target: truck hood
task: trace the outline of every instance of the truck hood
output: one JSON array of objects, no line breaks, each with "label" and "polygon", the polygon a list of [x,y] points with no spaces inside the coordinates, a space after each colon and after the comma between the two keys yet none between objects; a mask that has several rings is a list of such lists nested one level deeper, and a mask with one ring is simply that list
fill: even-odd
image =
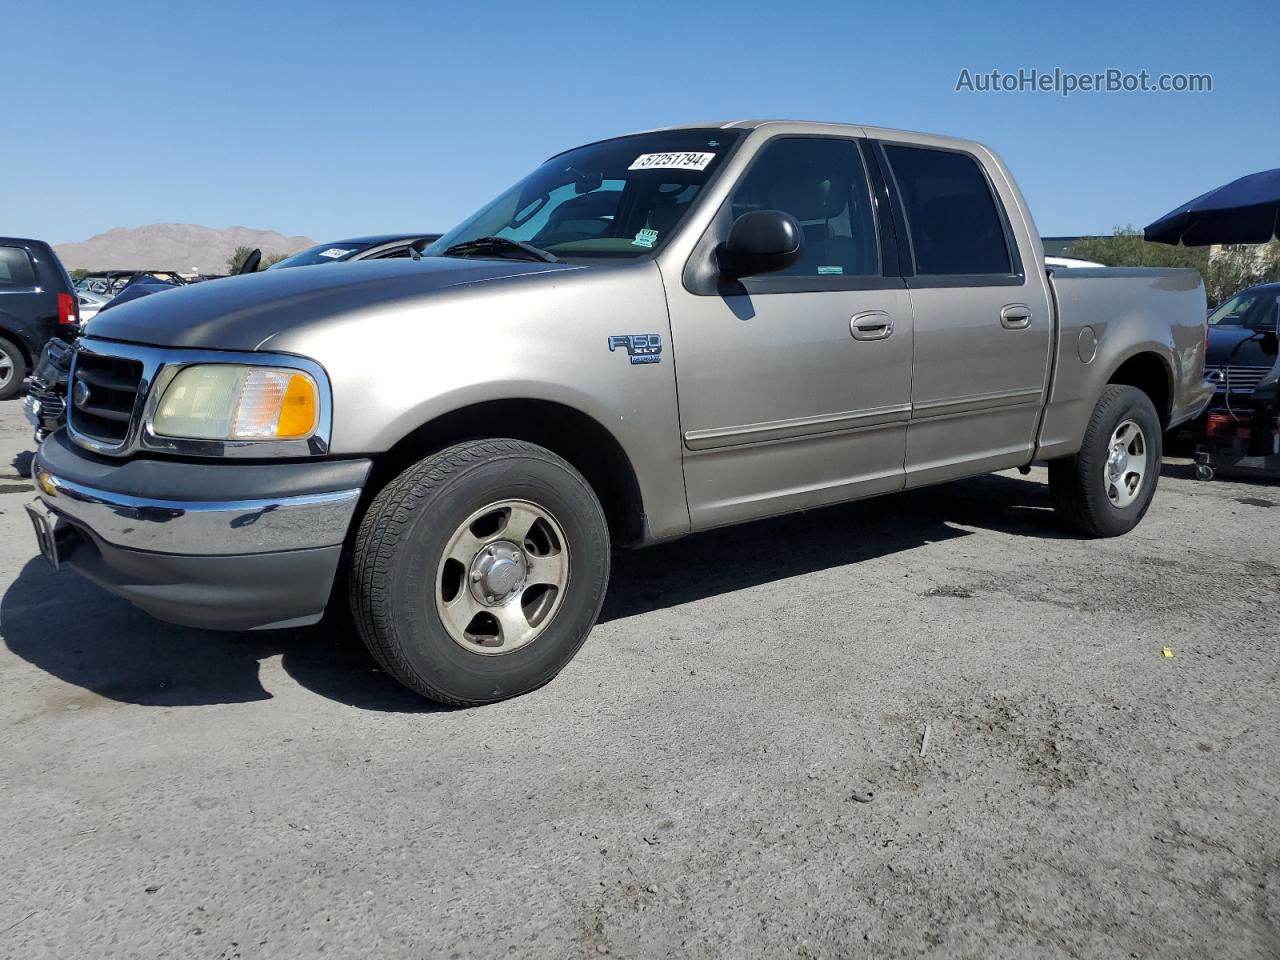
[{"label": "truck hood", "polygon": [[90,332],[95,337],[157,346],[252,351],[278,333],[320,318],[427,298],[437,291],[498,280],[585,268],[566,264],[470,258],[426,257],[416,261],[411,259],[374,260],[302,267],[207,281],[151,295],[106,311],[93,319]]}]

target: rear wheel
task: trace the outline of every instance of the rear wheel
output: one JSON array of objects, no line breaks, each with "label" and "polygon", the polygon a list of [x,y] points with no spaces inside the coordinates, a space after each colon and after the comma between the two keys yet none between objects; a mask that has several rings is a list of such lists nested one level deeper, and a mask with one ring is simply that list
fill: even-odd
[{"label": "rear wheel", "polygon": [[1131,386],[1115,385],[1106,388],[1087,425],[1081,450],[1073,456],[1049,462],[1050,489],[1056,513],[1073,526],[1090,536],[1105,537],[1122,535],[1133,529],[1146,513],[1155,492],[1162,461],[1162,431],[1158,415],[1148,395]]},{"label": "rear wheel", "polygon": [[570,464],[544,448],[516,440],[489,440],[460,444],[420,461],[388,484],[372,502],[357,533],[351,579],[352,608],[364,641],[381,666],[405,685],[431,699],[459,705],[488,703],[530,691],[552,679],[574,656],[594,624],[604,598],[609,572],[609,537],[603,510],[587,482]]},{"label": "rear wheel", "polygon": [[28,372],[25,357],[21,350],[10,340],[0,337],[0,400],[7,400],[18,393]]}]

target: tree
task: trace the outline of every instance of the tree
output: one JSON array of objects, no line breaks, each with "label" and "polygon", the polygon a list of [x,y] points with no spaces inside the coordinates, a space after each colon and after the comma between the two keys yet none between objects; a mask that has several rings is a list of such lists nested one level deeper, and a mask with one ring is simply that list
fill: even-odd
[{"label": "tree", "polygon": [[84,268],[78,268],[70,271],[70,275],[73,281],[78,281],[83,279],[89,275],[90,271]]},{"label": "tree", "polygon": [[282,260],[286,259],[289,254],[277,253],[264,253],[261,262],[260,269],[265,269]]},{"label": "tree", "polygon": [[1129,225],[1116,227],[1112,237],[1083,237],[1067,248],[1066,255],[1099,262],[1109,266],[1185,267],[1197,270],[1204,280],[1208,304],[1215,306],[1243,288],[1259,283],[1280,280],[1280,244],[1275,241],[1265,245],[1228,245],[1213,247],[1191,247],[1145,242],[1140,231]]},{"label": "tree", "polygon": [[1215,306],[1239,291],[1255,284],[1280,281],[1280,243],[1273,241],[1264,245],[1227,245],[1213,248],[1204,276],[1209,303]]},{"label": "tree", "polygon": [[1114,227],[1113,236],[1085,237],[1074,242],[1065,252],[1066,256],[1096,261],[1109,266],[1189,267],[1203,273],[1208,264],[1209,253],[1207,248],[1195,248],[1153,243],[1144,240],[1141,231],[1131,225]]}]

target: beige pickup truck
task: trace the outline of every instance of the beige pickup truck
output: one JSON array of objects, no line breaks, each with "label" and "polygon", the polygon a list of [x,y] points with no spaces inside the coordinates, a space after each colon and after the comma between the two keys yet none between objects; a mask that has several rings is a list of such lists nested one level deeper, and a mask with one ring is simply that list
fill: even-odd
[{"label": "beige pickup truck", "polygon": [[859,126],[757,120],[654,131],[592,143],[554,156],[417,257],[276,271],[185,288],[101,314],[74,357],[68,427],[49,436],[35,457],[32,517],[44,554],[166,620],[208,628],[249,629],[313,624],[333,602],[334,583],[346,583],[359,632],[386,670],[422,695],[455,704],[480,704],[528,691],[552,679],[585,641],[606,596],[612,546],[648,544],[711,528],[1048,460],[1053,500],[1064,521],[1093,536],[1123,535],[1141,520],[1157,488],[1163,432],[1203,410],[1212,389],[1204,385],[1205,299],[1198,275],[1180,270],[1046,270],[1035,225],[1014,180],[990,149],[965,140]]}]

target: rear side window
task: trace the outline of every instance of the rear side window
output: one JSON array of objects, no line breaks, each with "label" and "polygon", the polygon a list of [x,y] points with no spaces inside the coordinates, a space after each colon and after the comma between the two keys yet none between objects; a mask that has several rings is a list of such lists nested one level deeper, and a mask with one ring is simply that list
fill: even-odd
[{"label": "rear side window", "polygon": [[900,146],[884,145],[904,207],[917,275],[1007,275],[1013,272],[1001,217],[987,180],[974,158],[958,152]]},{"label": "rear side window", "polygon": [[36,285],[34,266],[25,250],[18,247],[0,245],[0,287],[32,287]]},{"label": "rear side window", "polygon": [[800,262],[772,276],[878,276],[880,272],[878,241],[866,177],[858,149],[854,141],[828,138],[784,138],[769,143],[732,195],[732,217],[756,210],[779,210],[795,216],[804,234],[804,255]]}]

